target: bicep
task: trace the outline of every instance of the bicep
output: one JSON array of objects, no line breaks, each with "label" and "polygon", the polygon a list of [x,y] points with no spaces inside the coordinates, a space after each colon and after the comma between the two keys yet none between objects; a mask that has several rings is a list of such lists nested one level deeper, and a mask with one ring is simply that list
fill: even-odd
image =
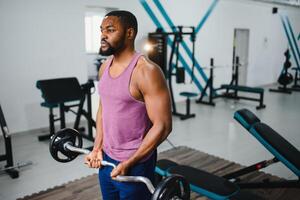
[{"label": "bicep", "polygon": [[150,119],[153,123],[156,122],[164,122],[168,123],[171,119],[171,103],[169,91],[166,82],[162,73],[159,69],[156,69],[148,73],[143,80],[143,87],[142,91],[148,115]]}]

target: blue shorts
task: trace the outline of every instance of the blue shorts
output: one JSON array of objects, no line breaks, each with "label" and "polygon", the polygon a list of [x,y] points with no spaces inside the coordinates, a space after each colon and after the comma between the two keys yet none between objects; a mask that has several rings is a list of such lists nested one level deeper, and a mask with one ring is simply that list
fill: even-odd
[{"label": "blue shorts", "polygon": [[[110,173],[111,173],[113,167],[106,166],[99,169],[99,179],[103,200],[142,200],[140,199],[146,200],[150,200],[152,195],[144,183],[120,182],[111,179]],[[150,179],[153,184],[154,182],[154,177],[157,155],[156,150],[150,158],[143,162],[137,163],[134,167],[130,168],[130,169],[127,175],[132,176],[142,176],[146,177]],[[111,158],[106,154],[104,152],[103,160],[116,164],[117,166],[120,162],[115,160]]]}]

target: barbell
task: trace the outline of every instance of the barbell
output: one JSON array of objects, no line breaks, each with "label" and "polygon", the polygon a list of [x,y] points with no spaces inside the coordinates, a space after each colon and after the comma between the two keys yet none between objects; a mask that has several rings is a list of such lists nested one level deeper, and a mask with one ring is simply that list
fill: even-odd
[{"label": "barbell", "polygon": [[[190,189],[188,181],[182,176],[178,175],[172,175],[167,177],[157,185],[156,189],[149,179],[145,177],[141,176],[126,176],[118,175],[115,179],[116,181],[125,182],[140,182],[145,184],[152,195],[151,200],[190,200]],[[50,142],[49,147],[50,153],[55,160],[59,162],[69,162],[75,159],[78,155],[83,154],[88,154],[91,152],[87,149],[82,148],[82,137],[78,131],[70,128],[66,128],[59,131],[52,136]],[[101,162],[102,166],[116,168],[116,165],[112,163],[103,160]]]}]

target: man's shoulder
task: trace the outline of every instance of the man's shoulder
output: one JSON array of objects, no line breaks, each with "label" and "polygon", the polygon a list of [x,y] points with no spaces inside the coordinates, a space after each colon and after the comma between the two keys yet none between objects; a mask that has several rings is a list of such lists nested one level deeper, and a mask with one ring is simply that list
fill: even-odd
[{"label": "man's shoulder", "polygon": [[165,80],[163,73],[160,67],[156,64],[150,60],[145,56],[141,56],[137,64],[136,68],[137,68],[136,72],[137,76],[136,76],[139,83],[140,84],[139,87],[144,89],[150,87],[150,85],[163,85]]},{"label": "man's shoulder", "polygon": [[108,56],[110,57],[107,57],[101,65],[99,69],[99,74],[98,72],[99,79],[100,79],[103,73],[111,60],[112,58],[113,60],[113,56]]},{"label": "man's shoulder", "polygon": [[161,68],[155,63],[150,60],[150,59],[143,55],[143,57],[142,55],[138,61],[136,66],[140,74],[141,73],[159,73],[161,72]]}]

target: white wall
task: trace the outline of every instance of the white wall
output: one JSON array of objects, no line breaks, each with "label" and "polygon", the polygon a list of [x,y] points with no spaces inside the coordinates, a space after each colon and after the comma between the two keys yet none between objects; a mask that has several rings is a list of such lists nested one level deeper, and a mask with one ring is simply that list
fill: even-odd
[{"label": "white wall", "polygon": [[1,60],[0,58],[1,74],[0,84],[1,92],[1,104],[4,111],[7,122],[11,132],[15,132],[47,126],[48,118],[48,110],[41,108],[39,104],[42,100],[40,92],[35,86],[36,80],[56,77],[75,76],[81,81],[86,81],[87,74],[84,61],[84,19],[80,1],[69,0],[65,1],[55,0],[51,1],[43,0],[32,0],[24,1],[13,0],[11,1],[1,1],[0,10],[0,18],[1,34],[0,41],[1,45],[0,50]]},{"label": "white wall", "polygon": [[[84,14],[85,6],[107,7],[125,9],[131,11],[137,16],[139,23],[139,32],[136,42],[137,49],[141,50],[149,32],[153,32],[156,27],[138,0],[84,0],[8,0],[0,0],[0,88],[0,102],[5,114],[6,119],[11,132],[16,132],[48,126],[48,111],[39,105],[42,100],[40,92],[35,86],[35,82],[40,79],[71,76],[76,76],[82,84],[87,80],[88,72],[84,41]],[[202,66],[208,66],[210,57],[214,57],[216,65],[231,65],[232,58],[233,28],[250,28],[250,42],[248,76],[248,85],[262,85],[275,82],[282,66],[283,60],[283,53],[287,46],[287,41],[278,15],[271,15],[272,4],[234,0],[221,0],[218,4],[197,37],[196,58]],[[211,0],[194,1],[190,0],[183,1],[179,0],[170,1],[161,0],[161,2],[176,25],[197,25],[210,4]],[[299,19],[300,15],[299,9],[288,7],[279,7],[279,11],[284,11],[289,17],[297,36],[300,31]],[[223,69],[216,72],[216,85],[230,81],[230,69]],[[177,96],[180,90],[198,91],[192,84],[175,87],[176,100],[183,100]],[[148,0],[150,6],[164,26],[168,27],[152,1]]]}]

